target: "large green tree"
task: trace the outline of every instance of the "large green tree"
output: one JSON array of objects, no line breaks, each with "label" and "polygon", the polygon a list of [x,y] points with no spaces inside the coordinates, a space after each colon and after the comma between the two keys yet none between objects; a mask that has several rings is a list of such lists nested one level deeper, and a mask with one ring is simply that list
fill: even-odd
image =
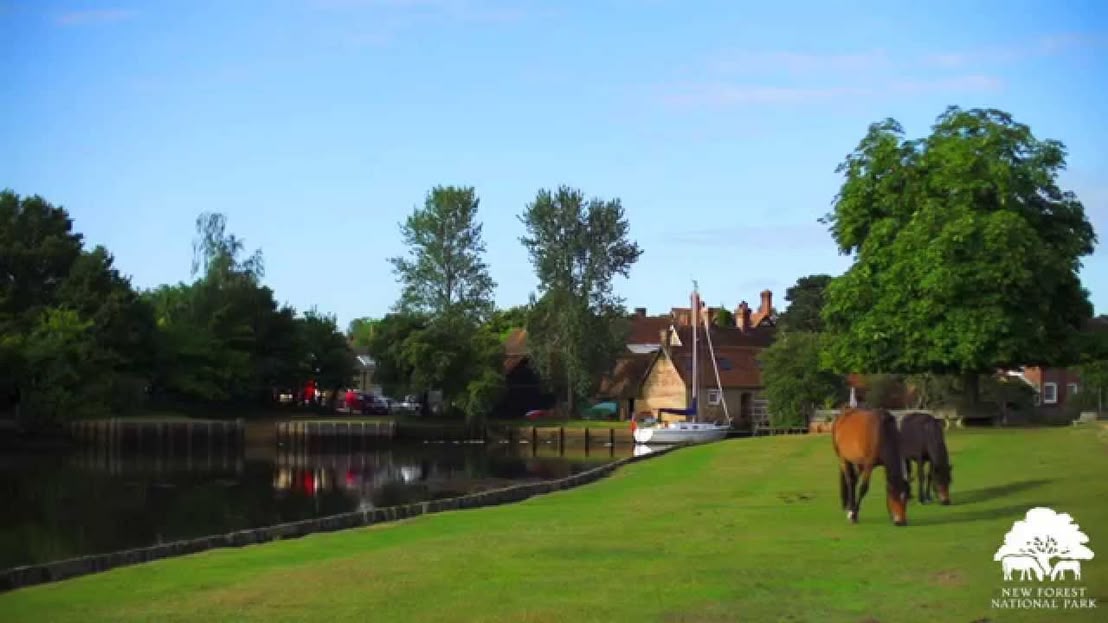
[{"label": "large green tree", "polygon": [[18,406],[22,424],[30,428],[47,428],[67,419],[132,408],[142,404],[154,345],[153,315],[132,289],[129,281],[114,268],[112,256],[102,247],[84,251],[82,235],[72,231],[72,222],[67,211],[37,196],[20,197],[8,189],[0,193],[0,410]]},{"label": "large green tree", "polygon": [[483,320],[493,309],[492,297],[495,285],[483,260],[485,245],[482,235],[482,226],[477,219],[479,200],[473,187],[435,186],[427,196],[424,206],[413,211],[401,226],[402,237],[408,249],[408,257],[395,257],[390,259],[402,288],[398,307],[401,311],[430,314],[435,317],[459,315],[470,320]]},{"label": "large green tree", "polygon": [[1072,337],[1092,310],[1079,279],[1080,258],[1092,252],[1096,237],[1076,196],[1059,188],[1056,178],[1065,165],[1065,149],[1060,142],[1035,138],[1030,129],[999,110],[964,110],[952,106],[941,115],[926,138],[907,141],[900,125],[891,119],[874,125],[837,170],[846,177],[831,212],[825,219],[841,253],[854,255],[852,268],[829,284],[823,318],[833,336],[826,354],[838,371],[955,373],[965,375],[970,396],[976,397],[976,373],[1025,364],[1065,364],[1073,358]]},{"label": "large green tree", "polygon": [[371,350],[378,361],[378,372],[386,384],[423,393],[432,390],[441,390],[447,413],[464,413],[470,420],[487,416],[486,400],[471,399],[472,395],[496,395],[488,388],[492,373],[500,363],[488,357],[488,341],[484,324],[494,311],[492,297],[495,286],[484,260],[485,245],[477,216],[479,201],[473,187],[436,186],[428,194],[423,207],[414,211],[400,227],[409,255],[390,259],[402,288],[396,307],[399,317],[375,327],[375,333],[391,334],[399,330],[406,333],[400,342],[383,346],[376,334],[370,339]]},{"label": "large green tree", "polygon": [[777,326],[783,330],[789,330],[813,332],[822,332],[824,327],[821,315],[825,303],[827,287],[833,279],[830,275],[821,274],[800,277],[795,284],[786,290],[785,298],[788,303],[786,310],[779,317]]},{"label": "large green tree", "polygon": [[629,226],[620,200],[587,199],[582,191],[563,186],[554,191],[542,189],[520,217],[528,234],[520,239],[527,250],[539,281],[538,293],[528,320],[528,347],[540,374],[553,388],[561,390],[567,401],[566,408],[573,413],[579,400],[592,394],[601,375],[610,369],[623,346],[628,328],[622,301],[613,291],[612,282],[616,276],[626,276],[643,251],[629,237]]}]

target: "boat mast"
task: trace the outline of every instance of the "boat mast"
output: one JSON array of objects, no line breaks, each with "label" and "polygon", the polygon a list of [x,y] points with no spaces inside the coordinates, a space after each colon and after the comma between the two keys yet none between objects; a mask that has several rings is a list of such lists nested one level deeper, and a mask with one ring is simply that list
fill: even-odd
[{"label": "boat mast", "polygon": [[692,351],[692,388],[691,392],[693,413],[692,414],[692,422],[699,422],[698,388],[699,384],[698,365],[697,324],[699,324],[700,314],[700,299],[699,299],[697,282],[693,280],[693,291],[691,296]]}]

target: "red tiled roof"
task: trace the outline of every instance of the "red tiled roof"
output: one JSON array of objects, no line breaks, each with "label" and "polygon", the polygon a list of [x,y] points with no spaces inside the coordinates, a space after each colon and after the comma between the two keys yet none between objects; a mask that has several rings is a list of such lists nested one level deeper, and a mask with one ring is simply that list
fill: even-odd
[{"label": "red tiled roof", "polygon": [[[723,388],[754,388],[763,386],[762,374],[757,360],[762,348],[754,347],[723,346],[714,348],[719,375],[719,381]],[[684,382],[689,384],[691,372],[692,352],[690,345],[671,348],[673,362]],[[701,378],[701,386],[715,386],[716,379],[711,356],[705,348],[698,353]]]},{"label": "red tiled roof", "polygon": [[615,398],[628,398],[636,396],[639,388],[639,384],[655,357],[655,353],[647,353],[622,356],[617,361],[612,373],[603,377],[600,384],[598,395]]},{"label": "red tiled roof", "polygon": [[631,325],[630,332],[626,340],[626,344],[660,344],[661,340],[661,332],[665,330],[673,323],[669,316],[633,316],[631,319]]},{"label": "red tiled roof", "polygon": [[528,359],[526,355],[508,355],[504,357],[503,366],[503,371],[505,375],[509,374],[518,366]]}]

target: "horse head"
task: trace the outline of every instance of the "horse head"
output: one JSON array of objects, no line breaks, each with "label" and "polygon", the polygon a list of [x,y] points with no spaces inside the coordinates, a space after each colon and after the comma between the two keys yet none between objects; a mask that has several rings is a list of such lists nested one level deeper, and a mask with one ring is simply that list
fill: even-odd
[{"label": "horse head", "polygon": [[952,482],[952,465],[946,463],[933,465],[935,484],[936,489],[937,489],[941,504],[948,505],[951,503],[950,492],[950,485]]}]

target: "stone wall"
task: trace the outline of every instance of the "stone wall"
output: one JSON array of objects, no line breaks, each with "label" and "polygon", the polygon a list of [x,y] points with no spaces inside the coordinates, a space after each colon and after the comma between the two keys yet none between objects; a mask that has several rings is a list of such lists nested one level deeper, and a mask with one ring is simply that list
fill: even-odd
[{"label": "stone wall", "polygon": [[446,511],[484,507],[521,501],[534,496],[572,488],[599,480],[625,464],[663,455],[680,446],[672,446],[644,455],[626,458],[558,480],[530,483],[458,497],[363,511],[358,511],[224,534],[105,554],[88,556],[38,565],[19,567],[0,572],[0,591],[4,591],[103,571],[114,568],[226,547],[239,547],[283,539],[296,538],[311,534],[360,527]]}]

